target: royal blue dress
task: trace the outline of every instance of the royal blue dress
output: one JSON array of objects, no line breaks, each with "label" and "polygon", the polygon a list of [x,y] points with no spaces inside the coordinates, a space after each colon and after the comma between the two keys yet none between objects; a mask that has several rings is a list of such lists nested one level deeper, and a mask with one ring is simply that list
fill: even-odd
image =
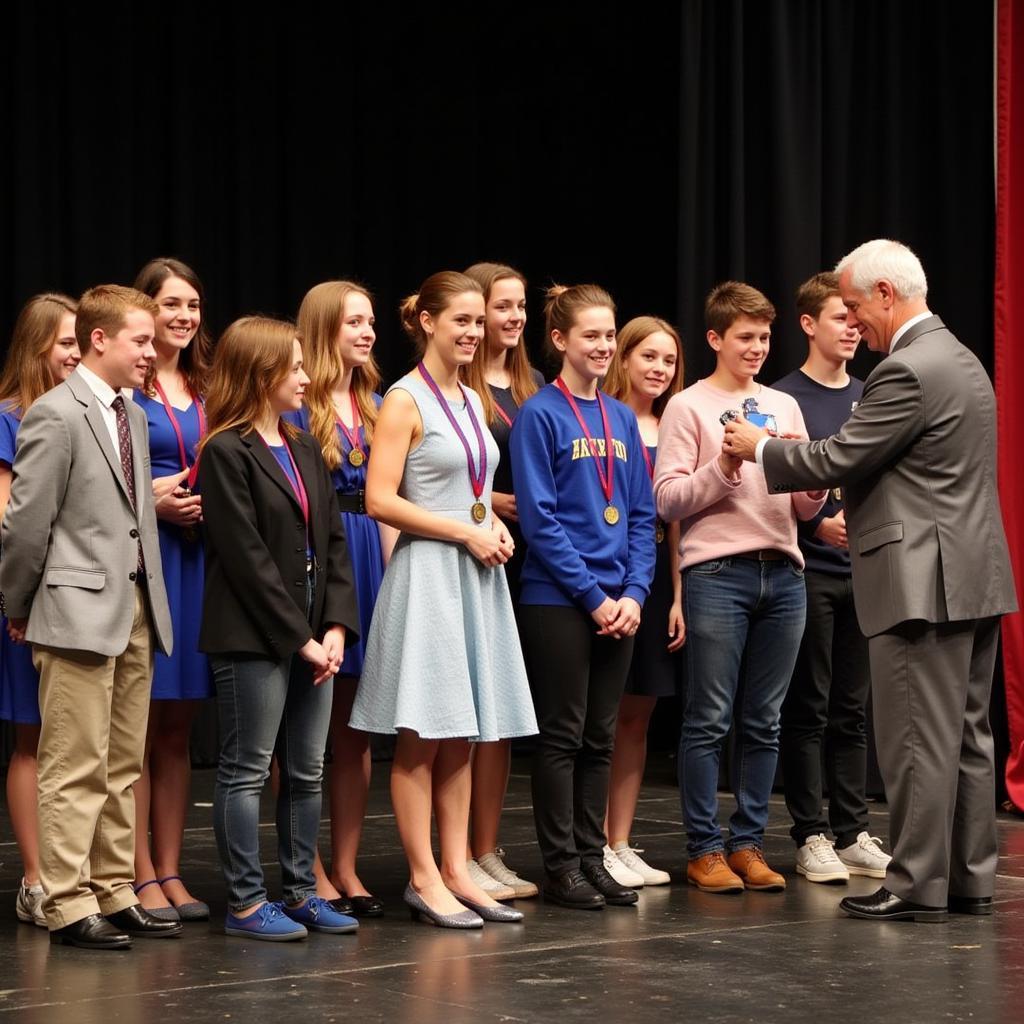
[{"label": "royal blue dress", "polygon": [[[207,657],[198,651],[204,584],[204,561],[202,539],[188,540],[179,526],[157,519],[163,573],[173,628],[173,650],[171,656],[156,653],[151,697],[155,700],[186,700],[213,697],[214,691]],[[177,438],[163,404],[137,390],[133,397],[146,415],[149,429],[151,473],[154,478],[180,473],[182,468]],[[174,409],[182,433],[189,465],[193,464],[200,433],[198,410],[194,401],[186,410]]]},{"label": "royal blue dress", "polygon": [[[369,636],[373,612],[384,573],[384,562],[378,524],[366,514],[342,511],[341,515],[356,586],[360,621],[360,638],[357,643],[347,648],[339,674],[359,678],[362,674],[366,640]],[[368,462],[356,468],[348,462],[349,444],[337,427],[342,456],[341,465],[332,472],[332,480],[339,495],[352,495],[365,490]],[[309,430],[308,410],[304,407],[299,412],[286,414],[285,419],[304,430]],[[364,453],[369,454],[364,427],[359,425],[359,439]],[[372,398],[379,409],[382,399],[375,393]]]},{"label": "royal blue dress", "polygon": [[[39,724],[41,720],[38,702],[38,676],[33,666],[30,644],[19,645],[10,640],[6,630],[7,619],[3,616],[0,620],[0,713],[0,719],[20,724]],[[20,424],[20,409],[5,402],[0,409],[0,463],[10,467],[14,464],[16,435]]]}]

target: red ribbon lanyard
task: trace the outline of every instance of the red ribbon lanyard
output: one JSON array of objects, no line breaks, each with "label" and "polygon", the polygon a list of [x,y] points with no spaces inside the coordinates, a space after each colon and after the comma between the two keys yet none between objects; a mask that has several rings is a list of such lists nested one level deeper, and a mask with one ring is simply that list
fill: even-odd
[{"label": "red ribbon lanyard", "polygon": [[[284,474],[291,488],[297,499],[303,514],[307,535],[307,547],[308,545],[308,538],[310,511],[308,496],[302,477],[288,443],[286,432],[282,428],[280,432],[283,444],[295,477],[294,483],[285,472]],[[257,434],[267,447],[270,452],[270,446],[262,435]]]},{"label": "red ribbon lanyard", "polygon": [[422,361],[418,365],[419,372],[435,396],[465,449],[470,480],[475,498],[479,500],[483,491],[487,467],[486,448],[482,432],[471,403],[461,383],[457,384],[465,401],[470,420],[477,438],[479,455],[479,471],[475,469],[468,439],[452,413],[446,400]]},{"label": "red ribbon lanyard", "polygon": [[606,468],[602,467],[596,445],[591,435],[588,427],[573,396],[560,376],[555,379],[555,384],[567,400],[586,437],[606,500],[611,505],[614,487],[614,458],[612,433],[604,404],[599,389],[596,394],[601,416],[606,445]]},{"label": "red ribbon lanyard", "polygon": [[[163,405],[166,414],[176,437],[179,451],[179,456],[182,470],[189,469],[189,465],[182,430],[174,410],[164,390],[158,380],[154,378],[153,385]],[[200,439],[206,434],[206,426],[205,413],[201,402],[197,396],[190,391],[193,403],[196,408],[199,425]],[[188,477],[188,488],[194,487],[197,465],[193,465]]]},{"label": "red ribbon lanyard", "polygon": [[359,432],[361,420],[354,392],[350,389],[350,393],[353,425],[351,431],[344,423],[335,409],[335,418],[338,426],[352,450],[357,450],[365,456],[359,437]]},{"label": "red ribbon lanyard", "polygon": [[513,421],[500,404],[492,398],[495,410],[498,415],[506,424],[510,428],[513,426]]},{"label": "red ribbon lanyard", "polygon": [[641,448],[642,452],[649,476],[652,482],[654,478],[654,465],[652,464],[648,448],[641,437]]}]

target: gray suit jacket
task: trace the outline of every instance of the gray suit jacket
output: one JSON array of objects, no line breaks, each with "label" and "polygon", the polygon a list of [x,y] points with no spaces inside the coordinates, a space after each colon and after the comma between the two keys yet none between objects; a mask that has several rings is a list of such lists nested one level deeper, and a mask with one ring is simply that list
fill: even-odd
[{"label": "gray suit jacket", "polygon": [[805,443],[771,440],[763,448],[763,467],[769,489],[780,492],[826,486],[843,485],[857,616],[864,634],[871,637],[909,619],[934,623],[983,618],[1016,610],[1016,597],[997,493],[995,400],[990,380],[976,357],[949,332],[938,317],[931,316],[908,329],[895,348],[868,377],[860,404],[836,436]]},{"label": "gray suit jacket", "polygon": [[28,410],[18,431],[10,501],[2,523],[3,557],[0,561],[0,584],[9,617],[28,617],[27,641],[61,649],[89,651],[115,657],[126,650],[133,622],[137,539],[141,539],[147,574],[147,590],[157,645],[168,654],[172,644],[171,622],[163,580],[151,483],[147,420],[143,412],[130,400],[126,404],[131,429],[138,513],[132,511],[120,462],[95,395],[79,374],[75,373],[37,400]]}]

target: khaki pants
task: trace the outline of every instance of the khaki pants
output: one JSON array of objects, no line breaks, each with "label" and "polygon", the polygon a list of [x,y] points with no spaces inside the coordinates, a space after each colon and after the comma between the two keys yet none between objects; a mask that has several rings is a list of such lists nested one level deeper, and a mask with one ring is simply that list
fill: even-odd
[{"label": "khaki pants", "polygon": [[135,588],[135,612],[127,649],[118,657],[107,657],[91,652],[34,646],[33,659],[40,676],[39,696],[42,724],[38,752],[38,800],[41,880],[47,894],[44,910],[50,930],[64,927],[94,913],[110,914],[139,903],[134,893],[135,812],[132,785],[139,779],[143,765],[153,665],[153,639],[145,587]]}]

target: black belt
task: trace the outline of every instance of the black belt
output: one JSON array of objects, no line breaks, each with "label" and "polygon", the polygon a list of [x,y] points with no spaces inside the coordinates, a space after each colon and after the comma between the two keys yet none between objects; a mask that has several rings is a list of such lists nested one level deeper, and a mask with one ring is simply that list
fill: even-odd
[{"label": "black belt", "polygon": [[365,490],[360,490],[353,493],[337,492],[337,498],[340,511],[359,514],[366,514],[365,497]]},{"label": "black belt", "polygon": [[761,549],[757,550],[739,553],[729,555],[728,557],[759,562],[772,562],[791,561],[790,556],[776,549]]}]

